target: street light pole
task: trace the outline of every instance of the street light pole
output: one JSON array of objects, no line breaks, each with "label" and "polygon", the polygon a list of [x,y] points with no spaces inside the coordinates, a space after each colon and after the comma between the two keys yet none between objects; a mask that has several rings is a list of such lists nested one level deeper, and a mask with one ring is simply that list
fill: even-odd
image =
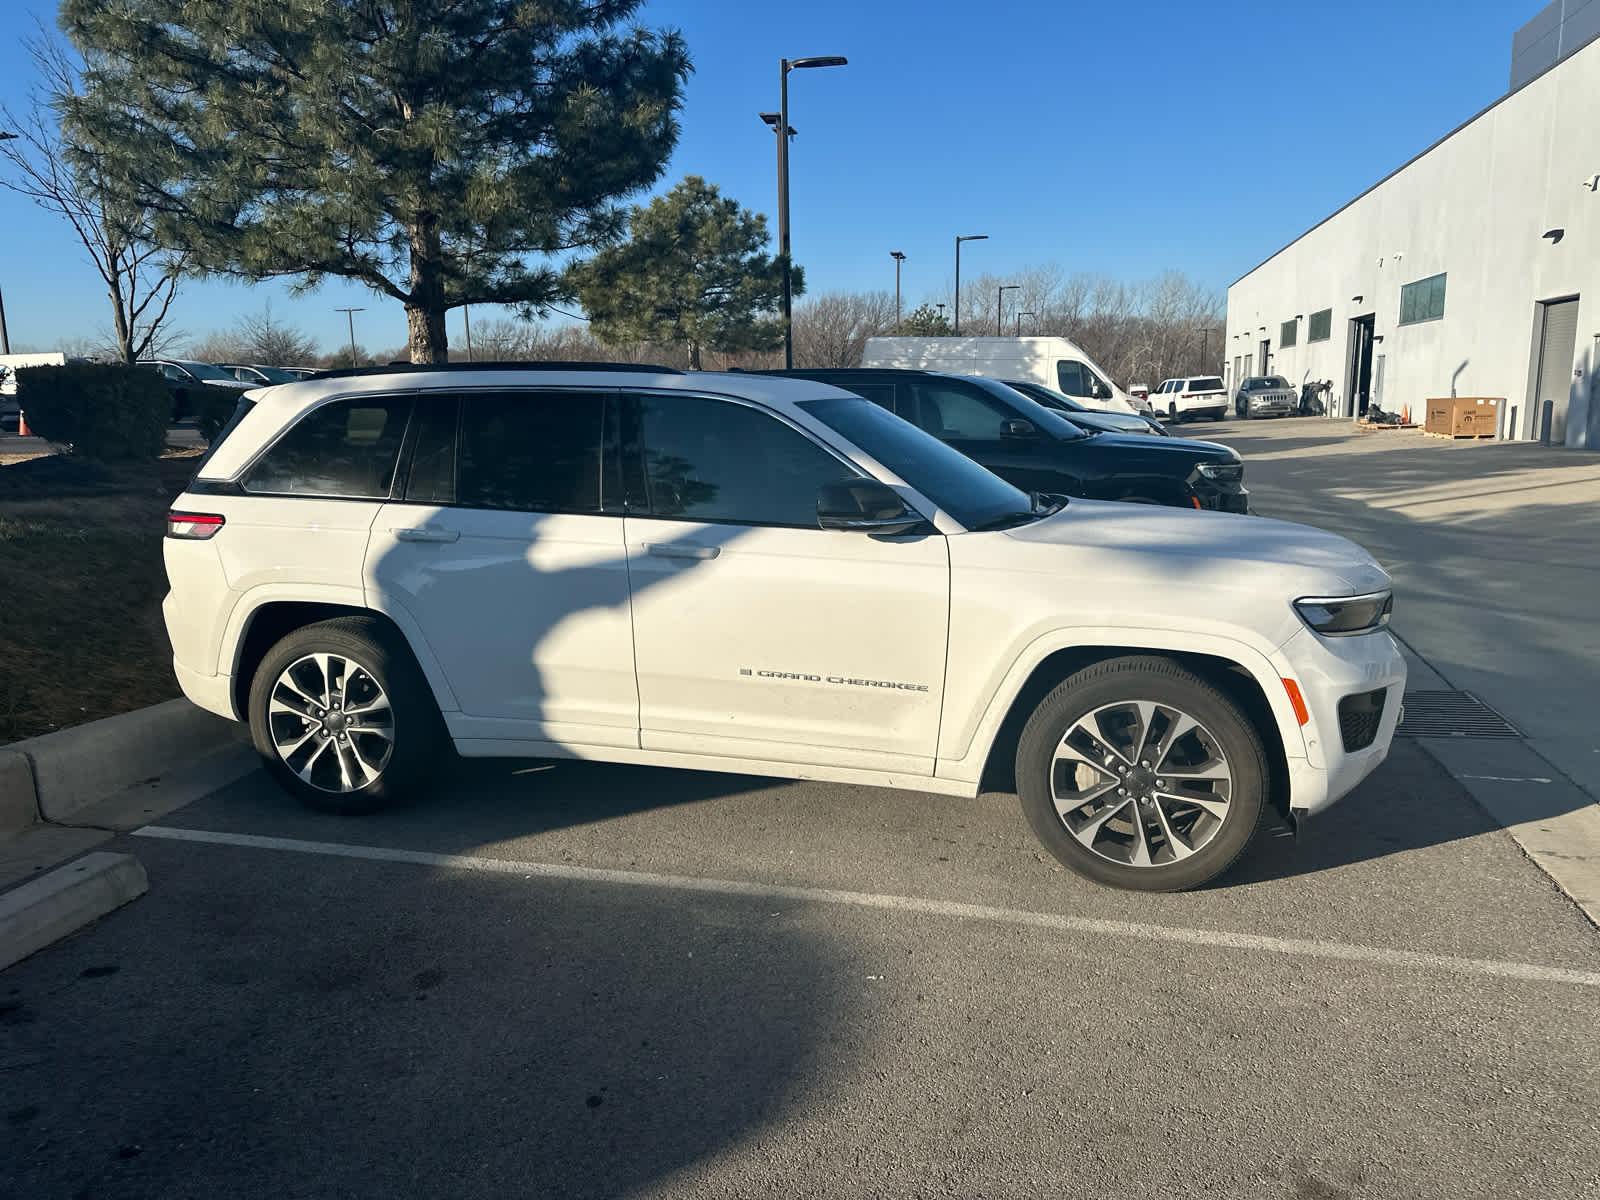
[{"label": "street light pole", "polygon": [[365,310],[361,307],[342,307],[335,310],[345,313],[349,322],[350,340],[351,366],[353,370],[357,365],[356,343],[353,324],[353,313]]},{"label": "street light pole", "polygon": [[890,254],[895,261],[896,281],[895,303],[896,309],[896,325],[901,321],[901,265],[907,256],[902,252],[893,250]]},{"label": "street light pole", "polygon": [[848,65],[844,56],[813,56],[804,58],[780,60],[780,108],[778,130],[779,253],[782,273],[781,294],[784,340],[785,369],[791,369],[793,365],[791,317],[792,309],[791,255],[789,212],[788,109],[787,77],[790,70]]},{"label": "street light pole", "polygon": [[1025,316],[1030,317],[1037,315],[1030,311],[1019,311],[1016,315],[1016,336],[1020,338],[1021,335],[1020,326],[1021,319]]},{"label": "street light pole", "polygon": [[996,336],[1002,336],[1003,295],[1006,290],[1020,290],[1021,285],[1000,285],[997,290]]},{"label": "street light pole", "polygon": [[987,240],[988,235],[958,235],[955,239],[955,285],[954,308],[954,333],[959,336],[960,306],[960,264],[961,246],[963,242],[978,240]]},{"label": "street light pole", "polygon": [[[3,294],[0,294],[0,354],[10,354],[9,338],[5,318],[3,299]],[[14,140],[19,136],[8,131],[0,130],[0,141]]]}]

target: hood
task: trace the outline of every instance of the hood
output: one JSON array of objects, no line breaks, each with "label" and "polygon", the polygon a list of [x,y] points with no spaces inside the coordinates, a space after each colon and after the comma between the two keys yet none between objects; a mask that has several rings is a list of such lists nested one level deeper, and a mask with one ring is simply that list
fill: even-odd
[{"label": "hood", "polygon": [[1177,437],[1152,437],[1142,434],[1106,432],[1095,435],[1092,445],[1114,448],[1121,452],[1141,452],[1154,455],[1169,455],[1195,462],[1216,462],[1237,463],[1243,461],[1235,450],[1223,444]]},{"label": "hood", "polygon": [[[1057,545],[1148,559],[1155,555],[1171,558],[1174,577],[1204,577],[1248,587],[1252,567],[1273,566],[1285,585],[1303,594],[1355,595],[1391,587],[1390,577],[1367,550],[1344,537],[1311,527],[1262,517],[1124,503],[1073,499],[1058,514],[1005,532],[1018,541]],[[1142,445],[1155,439],[1137,439]]]}]

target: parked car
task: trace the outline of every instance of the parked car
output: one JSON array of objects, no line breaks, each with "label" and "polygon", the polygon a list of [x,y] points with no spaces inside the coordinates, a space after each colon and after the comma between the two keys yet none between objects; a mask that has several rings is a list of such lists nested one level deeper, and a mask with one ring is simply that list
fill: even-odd
[{"label": "parked car", "polygon": [[1297,415],[1300,408],[1298,392],[1282,376],[1247,377],[1235,393],[1234,406],[1235,415],[1242,419],[1250,419],[1254,417]]},{"label": "parked car", "polygon": [[1227,390],[1219,376],[1201,376],[1167,379],[1150,398],[1156,412],[1164,412],[1173,423],[1181,423],[1192,418],[1207,417],[1213,420],[1222,420],[1226,414],[1228,402]]},{"label": "parked car", "polygon": [[577,367],[421,367],[344,372],[247,396],[167,518],[165,618],[181,688],[200,707],[245,722],[273,778],[311,807],[349,814],[420,794],[448,756],[549,756],[829,780],[974,797],[991,759],[1013,759],[1022,809],[1040,839],[1063,864],[1105,884],[1158,891],[1202,885],[1238,859],[1273,805],[1296,821],[1327,808],[1384,760],[1399,715],[1406,665],[1388,632],[1391,580],[1365,550],[1334,534],[1282,522],[1025,495],[931,436],[856,395],[809,380],[593,364]]},{"label": "parked car", "polygon": [[232,375],[235,379],[253,386],[266,386],[297,381],[304,376],[291,369],[255,364],[229,363],[215,364],[222,370]]},{"label": "parked car", "polygon": [[1027,381],[1006,379],[1002,382],[1045,407],[1059,412],[1076,425],[1105,432],[1170,436],[1166,428],[1152,416],[1118,413],[1089,409],[1074,399],[1052,389]]},{"label": "parked car", "polygon": [[856,368],[819,368],[774,372],[833,385],[869,399],[941,439],[1021,490],[1243,513],[1248,511],[1248,493],[1243,485],[1244,464],[1235,450],[1215,443],[1099,432],[1083,429],[997,380],[924,371]]},{"label": "parked car", "polygon": [[953,374],[1029,380],[1071,396],[1090,408],[1136,415],[1149,410],[1148,404],[1124,393],[1082,349],[1066,338],[1042,336],[1038,337],[875,337],[866,339],[861,366],[941,371]]},{"label": "parked car", "polygon": [[153,367],[161,373],[173,398],[173,420],[183,420],[193,414],[192,402],[195,389],[207,386],[243,390],[257,385],[241,381],[215,365],[192,360],[166,359],[140,359],[138,365]]}]

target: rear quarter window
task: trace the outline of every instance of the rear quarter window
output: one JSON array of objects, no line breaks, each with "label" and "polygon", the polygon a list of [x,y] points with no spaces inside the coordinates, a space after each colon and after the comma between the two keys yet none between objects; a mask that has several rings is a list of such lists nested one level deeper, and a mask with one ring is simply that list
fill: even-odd
[{"label": "rear quarter window", "polygon": [[1220,377],[1198,377],[1190,380],[1187,390],[1194,393],[1218,391],[1225,390]]},{"label": "rear quarter window", "polygon": [[411,405],[409,398],[366,398],[328,403],[306,414],[257,461],[241,484],[250,493],[380,499],[388,497]]}]

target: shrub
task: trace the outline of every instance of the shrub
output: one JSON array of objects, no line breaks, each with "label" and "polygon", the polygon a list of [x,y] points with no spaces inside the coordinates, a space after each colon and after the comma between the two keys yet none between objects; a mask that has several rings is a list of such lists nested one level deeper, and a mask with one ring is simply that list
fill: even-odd
[{"label": "shrub", "polygon": [[18,371],[18,402],[31,429],[47,440],[66,445],[72,453],[100,461],[154,460],[161,455],[173,404],[163,377],[149,368],[89,363],[23,368]]},{"label": "shrub", "polygon": [[187,388],[188,406],[195,419],[197,431],[210,443],[215,440],[217,434],[231,417],[241,398],[242,392],[235,389],[207,385]]}]

